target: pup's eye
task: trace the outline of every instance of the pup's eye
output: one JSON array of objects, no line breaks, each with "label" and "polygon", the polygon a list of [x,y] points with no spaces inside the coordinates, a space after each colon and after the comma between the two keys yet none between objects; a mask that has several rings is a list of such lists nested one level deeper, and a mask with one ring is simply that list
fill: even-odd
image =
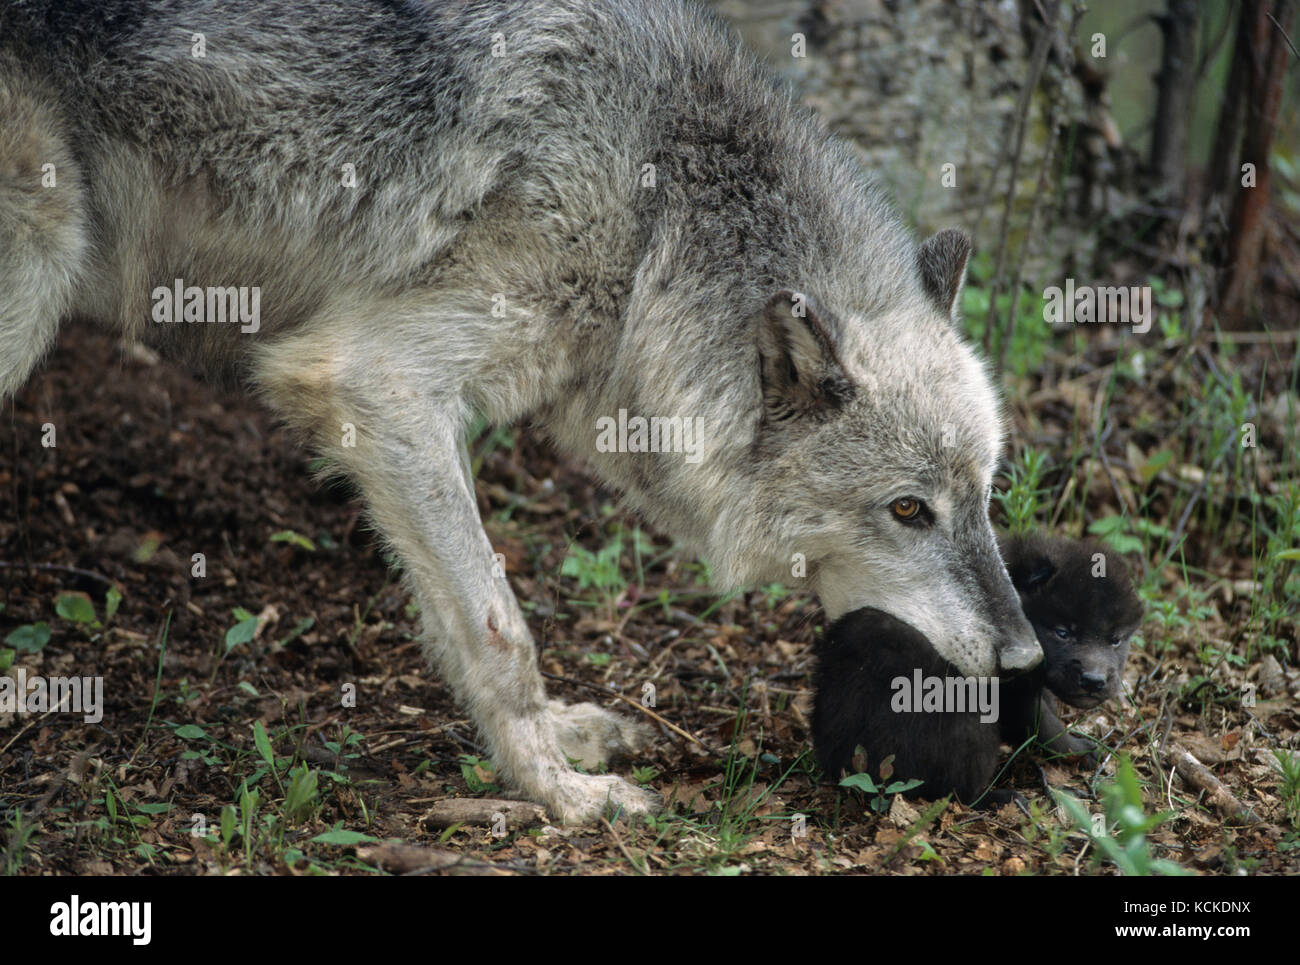
[{"label": "pup's eye", "polygon": [[897,518],[904,521],[914,521],[920,516],[922,507],[920,502],[915,499],[904,497],[894,501],[891,506],[892,511]]},{"label": "pup's eye", "polygon": [[1113,637],[1110,642],[1112,647],[1119,647],[1123,642],[1125,638],[1122,635]]},{"label": "pup's eye", "polygon": [[1071,635],[1069,629],[1063,626],[1054,627],[1054,632],[1057,637],[1062,640],[1069,639]]}]

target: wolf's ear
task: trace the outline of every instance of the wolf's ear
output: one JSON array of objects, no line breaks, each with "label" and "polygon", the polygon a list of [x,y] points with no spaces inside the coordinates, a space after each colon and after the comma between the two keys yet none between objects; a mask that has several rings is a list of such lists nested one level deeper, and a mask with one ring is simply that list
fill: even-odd
[{"label": "wolf's ear", "polygon": [[956,229],[944,229],[922,243],[918,253],[918,260],[922,282],[927,294],[944,315],[952,317],[964,282],[967,264],[971,250],[971,242],[964,233]]},{"label": "wolf's ear", "polygon": [[839,407],[852,396],[853,388],[839,361],[828,324],[830,320],[809,296],[784,289],[772,296],[761,311],[758,321],[758,347],[761,386],[766,417],[771,421],[780,422],[807,415],[828,414]]}]

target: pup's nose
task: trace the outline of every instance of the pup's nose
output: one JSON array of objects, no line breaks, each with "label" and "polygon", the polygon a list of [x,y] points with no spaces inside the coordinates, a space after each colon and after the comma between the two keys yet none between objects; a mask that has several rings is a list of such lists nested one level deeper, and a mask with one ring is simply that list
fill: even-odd
[{"label": "pup's nose", "polygon": [[1080,681],[1081,686],[1084,691],[1090,694],[1096,694],[1101,692],[1105,689],[1106,683],[1106,678],[1104,674],[1088,672],[1081,674]]}]

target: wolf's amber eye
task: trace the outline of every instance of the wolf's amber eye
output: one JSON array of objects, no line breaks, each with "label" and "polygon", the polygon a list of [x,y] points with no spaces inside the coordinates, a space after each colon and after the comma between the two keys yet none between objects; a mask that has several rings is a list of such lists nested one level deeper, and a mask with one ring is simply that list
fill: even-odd
[{"label": "wolf's amber eye", "polygon": [[920,512],[920,504],[917,500],[905,497],[895,500],[892,505],[892,510],[896,517],[903,520],[911,520],[917,517]]}]

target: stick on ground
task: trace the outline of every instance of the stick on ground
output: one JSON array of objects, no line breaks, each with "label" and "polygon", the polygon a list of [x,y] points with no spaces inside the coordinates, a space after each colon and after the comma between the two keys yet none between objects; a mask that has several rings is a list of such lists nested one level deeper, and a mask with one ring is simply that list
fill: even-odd
[{"label": "stick on ground", "polygon": [[1187,750],[1172,742],[1164,750],[1165,759],[1183,779],[1190,786],[1205,793],[1209,802],[1225,817],[1251,825],[1262,823],[1262,819],[1233,795],[1224,784]]}]

